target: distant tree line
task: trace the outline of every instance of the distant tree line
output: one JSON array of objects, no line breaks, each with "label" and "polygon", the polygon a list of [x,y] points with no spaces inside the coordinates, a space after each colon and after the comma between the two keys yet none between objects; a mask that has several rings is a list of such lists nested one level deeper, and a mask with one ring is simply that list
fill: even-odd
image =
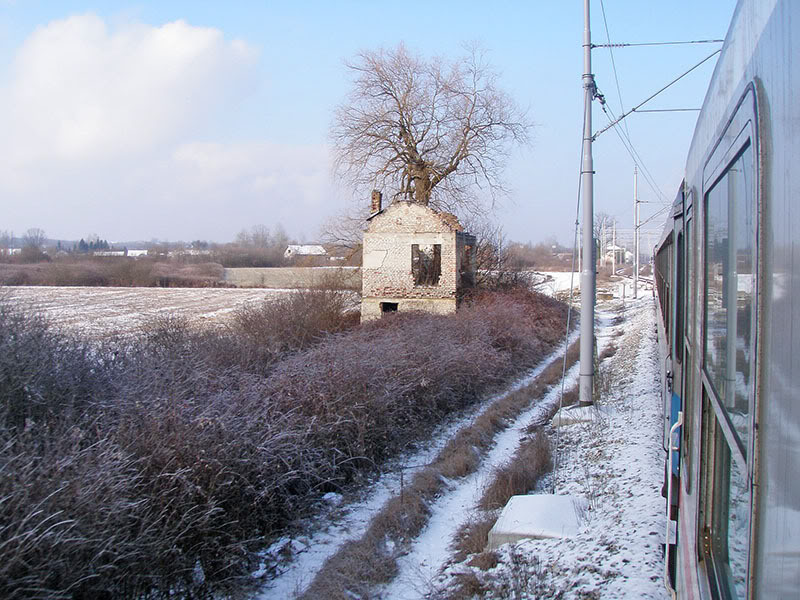
[{"label": "distant tree line", "polygon": [[98,239],[96,240],[91,240],[87,243],[82,237],[77,243],[73,244],[72,252],[84,254],[96,251],[105,251],[110,250],[111,247],[107,240]]}]

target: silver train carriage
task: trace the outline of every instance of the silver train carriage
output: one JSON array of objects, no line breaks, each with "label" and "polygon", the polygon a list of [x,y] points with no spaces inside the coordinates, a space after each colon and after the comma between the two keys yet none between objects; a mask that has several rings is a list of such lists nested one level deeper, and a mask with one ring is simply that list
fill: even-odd
[{"label": "silver train carriage", "polygon": [[668,520],[666,547],[668,585],[678,598],[800,598],[800,0],[739,0],[700,113],[687,160],[685,175],[655,257],[664,362],[665,472]]}]

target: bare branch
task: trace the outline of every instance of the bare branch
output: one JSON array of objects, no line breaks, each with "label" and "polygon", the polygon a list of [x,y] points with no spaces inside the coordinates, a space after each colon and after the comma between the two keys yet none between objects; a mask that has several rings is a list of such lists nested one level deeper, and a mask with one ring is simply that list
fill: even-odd
[{"label": "bare branch", "polygon": [[412,54],[402,44],[393,49],[361,52],[347,66],[355,75],[352,89],[346,100],[336,111],[331,131],[335,154],[335,172],[362,195],[377,187],[391,198],[413,201],[443,210],[473,213],[481,212],[480,200],[475,195],[476,188],[489,190],[492,199],[505,192],[502,176],[511,145],[527,143],[530,126],[525,114],[507,93],[497,87],[497,74],[486,61],[485,52],[477,46],[470,47],[460,60],[449,62],[437,58],[426,60]]}]

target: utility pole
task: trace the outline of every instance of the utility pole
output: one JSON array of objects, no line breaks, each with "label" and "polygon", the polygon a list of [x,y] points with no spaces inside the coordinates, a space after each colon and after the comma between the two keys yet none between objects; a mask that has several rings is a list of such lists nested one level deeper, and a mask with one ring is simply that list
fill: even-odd
[{"label": "utility pole", "polygon": [[600,265],[603,269],[606,265],[607,238],[607,222],[605,218],[601,224],[600,256],[599,260]]},{"label": "utility pole", "polygon": [[583,39],[584,63],[583,83],[584,91],[584,119],[583,150],[581,172],[582,176],[583,204],[582,243],[584,256],[582,261],[581,280],[580,368],[579,389],[579,404],[585,406],[593,404],[594,348],[595,271],[593,229],[593,207],[592,102],[596,94],[596,87],[591,65],[590,0],[584,0],[584,35]]},{"label": "utility pole", "polygon": [[634,287],[633,296],[635,300],[638,296],[639,260],[639,210],[638,187],[638,170],[636,164],[634,167],[634,262],[633,275]]},{"label": "utility pole", "polygon": [[617,252],[616,237],[616,217],[612,224],[612,276],[616,276],[616,256]]}]

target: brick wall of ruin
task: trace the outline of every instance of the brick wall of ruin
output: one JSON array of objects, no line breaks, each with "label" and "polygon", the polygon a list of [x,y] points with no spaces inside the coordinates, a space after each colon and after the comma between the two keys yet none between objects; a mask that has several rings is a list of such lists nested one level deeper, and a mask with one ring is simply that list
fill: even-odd
[{"label": "brick wall of ruin", "polygon": [[[455,233],[365,233],[364,240],[362,275],[363,286],[362,291],[363,297],[444,298],[455,298],[459,276]],[[426,245],[441,244],[441,272],[438,285],[415,285],[412,269],[412,244]]]},{"label": "brick wall of ruin", "polygon": [[[427,207],[408,202],[395,202],[370,219],[368,229],[364,236],[362,271],[362,318],[373,318],[381,315],[380,302],[396,303],[398,311],[415,310],[425,310],[437,313],[449,313],[455,311],[457,293],[460,279],[460,245],[457,240],[461,230],[459,223],[452,215],[436,212]],[[440,273],[437,285],[420,285],[415,283],[412,247],[415,243],[423,252],[432,250],[432,246],[440,245]]]}]

